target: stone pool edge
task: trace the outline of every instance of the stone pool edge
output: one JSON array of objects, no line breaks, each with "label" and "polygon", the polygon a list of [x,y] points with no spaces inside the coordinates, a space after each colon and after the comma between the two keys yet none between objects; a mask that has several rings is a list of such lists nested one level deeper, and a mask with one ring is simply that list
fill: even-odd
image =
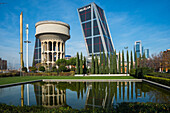
[{"label": "stone pool edge", "polygon": [[170,90],[170,87],[165,85],[161,84],[151,81],[144,79],[43,79],[39,80],[36,80],[23,82],[15,83],[10,84],[0,85],[0,88],[8,87],[13,86],[24,84],[38,82],[44,81],[42,82],[128,82],[126,81],[135,82],[146,82],[157,86],[160,87]]},{"label": "stone pool edge", "polygon": [[37,82],[41,82],[43,80],[35,80],[31,81],[28,81],[15,83],[10,84],[0,85],[0,88],[8,87],[13,86],[24,84]]},{"label": "stone pool edge", "polygon": [[170,90],[170,87],[166,85],[165,85],[155,82],[144,79],[142,81],[155,85],[159,87],[164,88]]}]

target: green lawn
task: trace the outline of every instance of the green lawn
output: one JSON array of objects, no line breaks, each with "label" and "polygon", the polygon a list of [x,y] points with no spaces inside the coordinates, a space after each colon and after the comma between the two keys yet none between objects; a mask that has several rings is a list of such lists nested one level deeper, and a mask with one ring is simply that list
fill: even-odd
[{"label": "green lawn", "polygon": [[0,85],[15,83],[29,81],[37,80],[48,79],[135,79],[134,77],[130,76],[124,76],[112,77],[108,76],[104,77],[105,76],[99,77],[95,77],[89,76],[91,77],[86,76],[82,77],[66,76],[26,76],[24,77],[10,77],[0,78]]}]

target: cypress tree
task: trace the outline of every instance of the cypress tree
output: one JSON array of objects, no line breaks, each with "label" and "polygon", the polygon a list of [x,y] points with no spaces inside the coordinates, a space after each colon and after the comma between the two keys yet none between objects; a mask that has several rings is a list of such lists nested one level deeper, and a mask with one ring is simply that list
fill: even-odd
[{"label": "cypress tree", "polygon": [[117,60],[116,51],[115,49],[115,54],[113,55],[115,55],[114,59],[115,61],[115,65],[114,63],[115,67],[115,74],[117,74]]},{"label": "cypress tree", "polygon": [[110,54],[110,73],[113,74],[113,63],[114,59],[113,58],[113,54]]},{"label": "cypress tree", "polygon": [[119,53],[119,75],[121,72],[121,61],[120,50]]},{"label": "cypress tree", "polygon": [[135,69],[137,69],[137,64],[138,66],[137,59],[137,55],[135,50]]},{"label": "cypress tree", "polygon": [[146,59],[145,52],[142,57],[143,61],[143,63],[142,67],[146,67]]},{"label": "cypress tree", "polygon": [[86,74],[87,70],[86,63],[86,59],[84,55],[84,66],[83,73]]},{"label": "cypress tree", "polygon": [[99,70],[99,74],[102,74],[102,60],[101,51],[100,54],[100,61]]},{"label": "cypress tree", "polygon": [[127,73],[129,73],[129,58],[128,49],[127,52]]},{"label": "cypress tree", "polygon": [[77,51],[76,65],[76,73],[79,74],[80,74],[80,71],[79,64],[80,66],[79,61],[79,55]]},{"label": "cypress tree", "polygon": [[99,74],[99,70],[98,61],[97,55],[95,55],[95,74]]},{"label": "cypress tree", "polygon": [[133,59],[132,50],[131,53],[131,69],[133,69]]},{"label": "cypress tree", "polygon": [[109,67],[108,58],[108,54],[107,54],[106,67],[106,74],[109,74]]},{"label": "cypress tree", "polygon": [[141,66],[141,55],[140,53],[139,60],[139,64],[138,64],[140,68]]},{"label": "cypress tree", "polygon": [[107,73],[105,71],[105,52],[103,52],[103,69],[102,67],[103,71],[103,74]]},{"label": "cypress tree", "polygon": [[124,64],[124,50],[122,50],[122,65],[123,75],[125,73]]},{"label": "cypress tree", "polygon": [[94,62],[94,56],[92,52],[92,61],[91,70],[91,74],[94,74],[95,70],[94,67],[95,69]]},{"label": "cypress tree", "polygon": [[80,65],[80,74],[83,74],[83,59],[82,52],[81,52]]}]

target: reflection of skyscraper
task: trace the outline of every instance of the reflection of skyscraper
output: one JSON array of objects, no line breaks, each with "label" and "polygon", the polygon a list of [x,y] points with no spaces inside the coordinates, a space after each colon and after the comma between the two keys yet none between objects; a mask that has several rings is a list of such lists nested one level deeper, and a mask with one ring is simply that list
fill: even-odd
[{"label": "reflection of skyscraper", "polygon": [[134,50],[134,54],[136,51],[137,57],[138,58],[139,58],[141,54],[142,57],[142,46],[141,41],[136,41],[135,43]]},{"label": "reflection of skyscraper", "polygon": [[92,3],[88,5],[80,8],[78,9],[79,17],[82,29],[85,42],[87,51],[89,56],[91,56],[93,52],[93,54],[99,55],[101,51],[101,54],[103,54],[103,52],[104,50],[106,55],[106,53],[108,54],[112,53],[114,49],[114,45],[113,44],[112,39],[107,22],[105,15],[104,10],[98,6],[94,3]]}]

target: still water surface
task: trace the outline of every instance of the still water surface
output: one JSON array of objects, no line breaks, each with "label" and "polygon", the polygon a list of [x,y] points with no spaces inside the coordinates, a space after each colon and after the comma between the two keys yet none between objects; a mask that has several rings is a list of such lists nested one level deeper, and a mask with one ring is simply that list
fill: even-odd
[{"label": "still water surface", "polygon": [[95,107],[110,108],[119,103],[124,102],[144,102],[165,103],[170,103],[170,91],[142,82],[87,82],[60,82],[56,83],[52,82],[36,82],[38,83],[27,84],[15,86],[4,88],[0,88],[0,103],[5,103],[9,105],[21,105],[19,106],[28,105],[28,106],[35,105],[41,105],[47,107],[57,107],[65,105],[71,106],[74,109],[93,108]]}]

